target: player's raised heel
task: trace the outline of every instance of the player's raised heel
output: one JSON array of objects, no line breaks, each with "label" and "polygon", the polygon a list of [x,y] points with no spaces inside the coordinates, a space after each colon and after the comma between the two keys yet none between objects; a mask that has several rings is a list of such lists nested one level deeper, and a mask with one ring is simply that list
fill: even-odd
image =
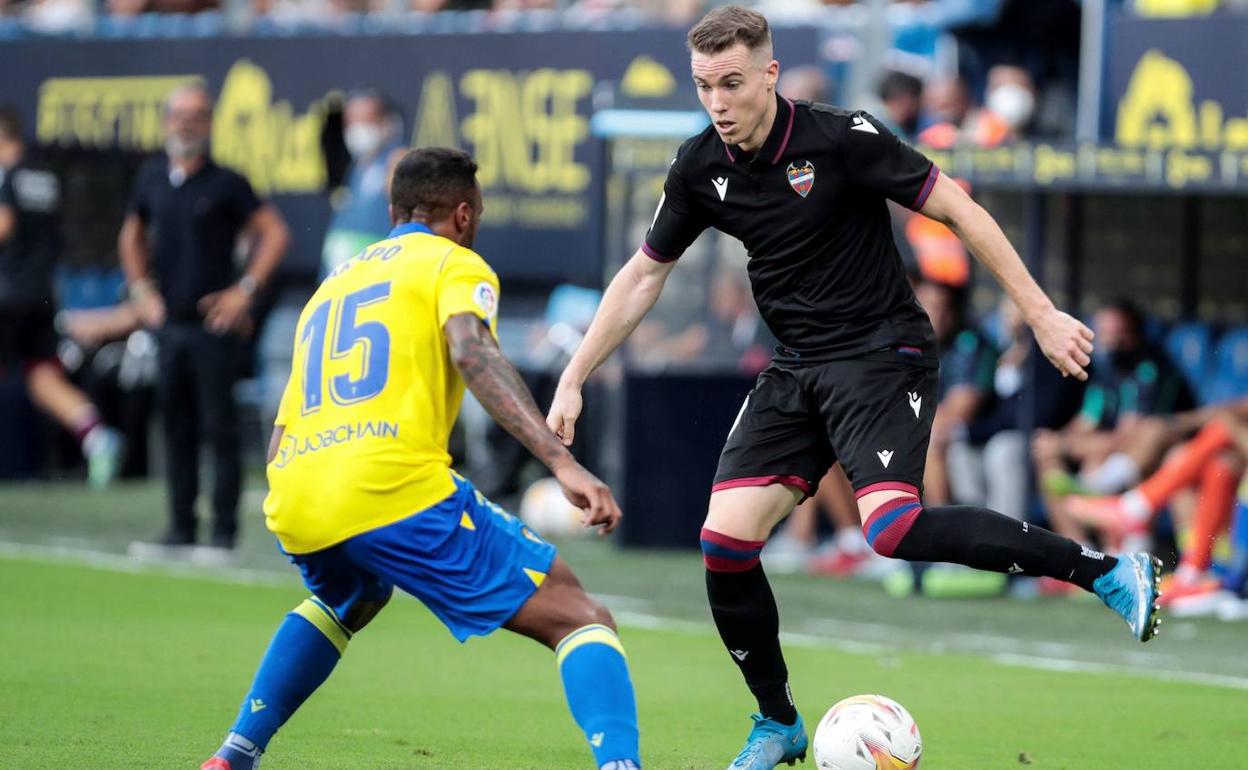
[{"label": "player's raised heel", "polygon": [[1125,619],[1138,641],[1145,642],[1158,634],[1160,623],[1159,610],[1161,561],[1149,553],[1119,554],[1117,565],[1109,572],[1097,579],[1093,585],[1095,593],[1112,609]]},{"label": "player's raised heel", "polygon": [[751,715],[754,724],[745,746],[727,770],[771,770],[782,763],[792,767],[799,760],[804,763],[808,747],[808,738],[800,714],[794,725],[785,725],[756,713]]}]

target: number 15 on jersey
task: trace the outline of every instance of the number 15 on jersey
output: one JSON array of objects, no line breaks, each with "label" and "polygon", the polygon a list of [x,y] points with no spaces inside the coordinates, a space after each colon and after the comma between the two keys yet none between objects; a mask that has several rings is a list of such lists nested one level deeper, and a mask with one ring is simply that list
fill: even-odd
[{"label": "number 15 on jersey", "polygon": [[[306,415],[317,411],[323,404],[326,388],[335,404],[348,405],[365,401],[378,395],[385,387],[389,372],[390,332],[381,321],[359,321],[360,309],[387,301],[390,295],[391,283],[387,281],[368,286],[339,298],[327,299],[315,308],[298,334],[297,343],[304,355],[304,369],[302,414]],[[361,348],[362,368],[358,377],[352,377],[350,362],[359,360],[354,355],[357,348]],[[341,373],[325,372],[327,339],[333,343],[329,353],[330,368]]]}]

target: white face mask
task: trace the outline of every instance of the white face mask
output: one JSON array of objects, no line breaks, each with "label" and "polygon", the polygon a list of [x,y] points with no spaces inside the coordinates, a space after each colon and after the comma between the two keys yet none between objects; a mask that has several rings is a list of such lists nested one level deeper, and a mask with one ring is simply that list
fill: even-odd
[{"label": "white face mask", "polygon": [[1027,123],[1032,116],[1035,106],[1035,98],[1031,91],[1020,85],[1013,83],[1007,83],[994,88],[987,94],[986,105],[988,109],[999,116],[1013,129],[1018,129]]},{"label": "white face mask", "polygon": [[198,138],[189,140],[179,137],[175,134],[170,134],[166,140],[166,152],[172,158],[180,160],[189,160],[204,154],[208,140],[204,138]]},{"label": "white face mask", "polygon": [[382,128],[376,124],[364,123],[354,123],[346,127],[344,138],[346,146],[353,159],[359,159],[371,157],[380,148],[384,138]]}]

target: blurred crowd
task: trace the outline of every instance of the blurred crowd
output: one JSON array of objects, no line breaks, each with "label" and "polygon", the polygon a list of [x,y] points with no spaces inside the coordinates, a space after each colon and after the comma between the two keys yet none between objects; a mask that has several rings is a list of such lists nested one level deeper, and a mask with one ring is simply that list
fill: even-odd
[{"label": "blurred crowd", "polygon": [[[319,26],[332,29],[356,18],[368,16],[423,16],[448,12],[469,13],[468,26],[487,30],[500,20],[513,20],[517,14],[533,16],[540,24],[542,15],[574,23],[592,23],[605,17],[643,23],[688,24],[713,6],[725,4],[716,0],[0,0],[0,18],[13,17],[37,33],[89,32],[94,19],[125,19],[143,15],[178,15],[213,14],[229,21],[221,26],[235,31],[255,26],[268,30],[284,26]],[[890,5],[889,21],[909,34],[924,35],[923,29],[985,25],[1009,13],[1010,0],[885,0]],[[743,4],[754,6],[780,20],[819,20],[843,22],[856,6],[870,5],[869,0],[761,0]],[[1110,0],[1142,15],[1164,17],[1206,15],[1225,10],[1248,11],[1248,0]],[[1057,4],[1045,0],[1027,3],[1047,15],[1054,15]],[[1046,37],[1032,28],[1035,40],[1044,41]]]}]

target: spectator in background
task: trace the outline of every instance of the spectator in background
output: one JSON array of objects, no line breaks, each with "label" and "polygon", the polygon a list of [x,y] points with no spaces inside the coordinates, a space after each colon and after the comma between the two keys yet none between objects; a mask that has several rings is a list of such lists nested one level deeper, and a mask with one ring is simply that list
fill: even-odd
[{"label": "spectator in background", "polygon": [[996,65],[989,70],[984,107],[975,113],[971,130],[976,139],[976,143],[985,146],[994,146],[1017,141],[1023,138],[1032,124],[1037,105],[1036,88],[1028,71],[1018,66],[1006,65]]},{"label": "spectator in background", "polygon": [[890,71],[879,82],[878,95],[884,107],[881,117],[900,137],[911,142],[918,132],[920,116],[922,109],[922,81],[910,74],[897,71]]},{"label": "spectator in background", "polygon": [[[1076,540],[1087,541],[1085,528],[1065,511],[1063,500],[1069,494],[1110,494],[1120,492],[1138,482],[1149,461],[1142,453],[1142,447],[1130,439],[1133,431],[1147,415],[1165,415],[1192,408],[1194,400],[1182,376],[1165,355],[1149,346],[1144,337],[1142,316],[1130,300],[1118,300],[1097,311],[1094,320],[1097,346],[1089,382],[1079,414],[1059,430],[1037,430],[1033,435],[1033,455],[1052,528]],[[1077,477],[1067,470],[1068,464],[1078,468]]]},{"label": "spectator in background", "polygon": [[1142,483],[1115,500],[1114,513],[1103,518],[1087,515],[1093,513],[1104,515],[1096,506],[1086,506],[1086,500],[1072,499],[1066,506],[1067,512],[1081,521],[1097,528],[1111,541],[1133,542],[1149,540],[1149,529],[1155,517],[1169,505],[1176,529],[1186,529],[1189,534],[1177,568],[1161,600],[1163,605],[1216,591],[1218,580],[1209,574],[1215,541],[1226,528],[1232,513],[1236,489],[1243,474],[1248,451],[1248,411],[1242,403],[1239,409],[1228,409],[1185,444],[1175,449],[1162,467]]},{"label": "spectator in background", "polygon": [[921,144],[941,149],[950,149],[962,140],[963,127],[973,106],[966,83],[960,76],[935,77],[927,83],[923,91],[923,119],[927,124],[917,137]]},{"label": "spectator in background", "polygon": [[955,287],[924,279],[916,289],[916,297],[927,312],[940,347],[940,374],[937,405],[929,445],[924,483],[924,498],[933,504],[946,505],[952,502],[946,459],[950,444],[964,435],[965,427],[985,412],[993,398],[993,378],[998,352],[984,334],[967,321],[967,295],[965,287]]},{"label": "spectator in background", "polygon": [[[133,304],[144,325],[158,331],[160,362],[159,391],[164,421],[170,501],[170,524],[157,543],[161,545],[188,545],[196,543],[195,501],[198,496],[200,439],[204,436],[214,452],[213,527],[210,545],[226,549],[234,547],[241,479],[240,426],[233,391],[242,354],[242,337],[251,332],[250,306],[257,291],[266,283],[280,262],[289,242],[289,233],[277,209],[258,200],[246,178],[213,164],[207,151],[212,122],[212,99],[202,84],[176,88],[167,101],[164,121],[167,157],[150,160],[140,170],[119,238],[119,249]],[[240,237],[251,243],[251,259],[241,277],[237,273],[233,256]]]},{"label": "spectator in background", "polygon": [[708,362],[718,362],[751,377],[757,376],[770,362],[776,342],[759,315],[745,279],[740,271],[721,264],[713,275],[710,297],[710,317],[697,328],[702,342],[698,356]]},{"label": "spectator in background", "polygon": [[785,70],[778,79],[777,90],[790,99],[808,101],[816,103],[827,103],[830,98],[831,84],[828,77],[820,67],[815,65],[804,65]]},{"label": "spectator in background", "polygon": [[221,0],[106,0],[106,8],[110,15],[123,17],[134,16],[146,13],[169,13],[192,14],[204,11],[221,10]]},{"label": "spectator in background", "polygon": [[89,30],[93,13],[92,6],[83,0],[33,0],[24,7],[23,19],[32,30],[52,34]]},{"label": "spectator in background", "polygon": [[345,186],[333,195],[334,211],[326,233],[322,251],[322,270],[325,275],[369,245],[385,238],[391,230],[388,205],[389,183],[393,167],[404,151],[401,117],[392,102],[379,90],[366,90],[351,95],[345,105],[343,117],[343,139],[351,160]]},{"label": "spectator in background", "polygon": [[770,362],[776,342],[759,315],[743,276],[735,266],[718,263],[711,277],[706,315],[677,333],[661,335],[643,345],[631,347],[637,365],[658,370],[669,368],[704,368],[733,370],[754,377]]},{"label": "spectator in background", "polygon": [[[1163,605],[1193,594],[1206,593],[1212,581],[1206,572],[1210,566],[1214,541],[1229,520],[1235,494],[1248,454],[1248,401],[1247,397],[1174,416],[1169,422],[1180,424],[1201,421],[1202,427],[1190,440],[1171,449],[1164,464],[1148,478],[1121,496],[1091,497],[1072,495],[1064,500],[1065,511],[1080,522],[1097,529],[1110,542],[1148,541],[1152,522],[1169,505],[1177,529],[1185,518],[1191,520],[1189,537],[1172,584],[1163,595]],[[1195,500],[1188,494],[1184,500],[1183,492],[1195,492]]]},{"label": "spectator in background", "polygon": [[[1084,384],[1072,378],[1064,378],[1041,358],[1036,358],[1037,350],[1032,335],[1016,305],[1006,297],[1002,300],[999,310],[1006,347],[997,360],[992,385],[994,396],[991,407],[979,417],[963,425],[951,427],[947,454],[950,491],[956,503],[988,507],[1019,520],[1025,520],[1030,487],[1027,433],[1030,429],[1056,429],[1067,423],[1078,410]],[[1029,409],[1023,402],[1025,385],[1032,378]]]},{"label": "spectator in background", "polygon": [[88,463],[89,481],[95,486],[107,486],[119,472],[123,449],[120,433],[102,423],[98,410],[88,397],[68,380],[57,357],[57,336],[54,325],[53,269],[62,245],[60,226],[61,193],[58,178],[26,150],[20,116],[14,109],[0,108],[0,368],[22,365],[30,400],[75,436]]}]

